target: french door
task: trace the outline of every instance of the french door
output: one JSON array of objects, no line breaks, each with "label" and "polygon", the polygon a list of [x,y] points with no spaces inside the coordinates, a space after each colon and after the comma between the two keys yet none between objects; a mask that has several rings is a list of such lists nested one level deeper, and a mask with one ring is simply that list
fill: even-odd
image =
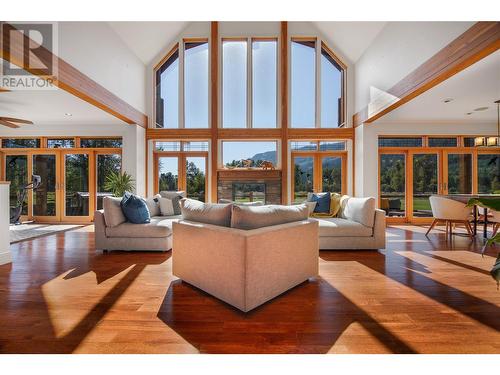
[{"label": "french door", "polygon": [[379,207],[385,210],[389,221],[394,222],[408,221],[416,223],[427,223],[432,217],[432,212],[429,197],[436,194],[469,194],[477,192],[477,170],[474,166],[477,156],[473,152],[465,150],[434,150],[426,148],[424,149],[393,151],[380,151],[379,156]]},{"label": "french door", "polygon": [[205,202],[207,199],[207,172],[208,154],[205,152],[185,152],[179,153],[157,152],[154,159],[155,181],[155,193],[162,191],[171,191],[182,190],[186,191],[187,197]]},{"label": "french door", "polygon": [[343,194],[347,191],[346,180],[346,153],[329,153],[325,152],[317,153],[313,153],[297,152],[292,154],[292,203],[301,203],[307,199],[307,194],[311,192],[334,192]]},{"label": "french door", "polygon": [[110,150],[61,149],[57,150],[47,149],[48,150],[18,151],[4,154],[4,177],[11,182],[10,206],[17,206],[17,194],[21,187],[31,180],[33,174],[41,176],[41,184],[35,191],[28,190],[23,206],[21,220],[25,221],[33,219],[38,222],[68,222],[83,223],[92,221],[95,209],[102,209],[102,196],[111,195],[105,188],[106,176],[114,172],[121,172],[121,153]]}]

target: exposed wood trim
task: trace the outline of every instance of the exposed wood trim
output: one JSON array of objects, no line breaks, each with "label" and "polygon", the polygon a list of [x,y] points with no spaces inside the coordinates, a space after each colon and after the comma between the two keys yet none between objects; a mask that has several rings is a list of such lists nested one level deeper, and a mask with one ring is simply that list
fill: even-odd
[{"label": "exposed wood trim", "polygon": [[254,128],[236,129],[227,129],[220,128],[218,131],[218,139],[245,139],[249,140],[270,139],[280,139],[282,133],[282,129],[278,128],[274,129],[258,129]]},{"label": "exposed wood trim", "polygon": [[240,168],[235,169],[221,169],[218,171],[220,180],[235,180],[233,179],[252,181],[264,179],[267,180],[280,180],[282,171],[278,169],[272,170],[265,170],[257,168],[246,169]]},{"label": "exposed wood trim", "polygon": [[387,91],[388,95],[395,98],[391,101],[386,103],[386,96],[378,102],[370,103],[376,108],[381,108],[374,113],[369,113],[368,108],[364,108],[353,116],[353,126],[357,127],[364,123],[370,123],[374,121],[435,86],[492,53],[500,48],[500,22],[478,22],[446,46]]},{"label": "exposed wood trim", "polygon": [[208,128],[206,129],[168,129],[159,128],[155,129],[149,128],[146,131],[146,139],[173,139],[177,140],[198,139],[211,139],[212,135],[212,130]]},{"label": "exposed wood trim", "polygon": [[[31,68],[24,63],[25,58],[24,43],[29,43],[30,39],[29,37],[16,30],[14,26],[4,22],[0,22],[3,36],[2,47],[0,51],[0,57],[18,66],[35,75],[47,80],[53,80],[54,85],[101,109],[110,114],[129,124],[136,124],[145,128],[148,126],[148,117],[93,80],[65,61],[43,47],[40,47],[38,56],[41,62],[44,63],[57,59],[58,75],[54,77],[48,77],[44,75],[37,69]],[[10,32],[21,34],[19,38],[8,38]],[[23,40],[23,44],[18,41]]]},{"label": "exposed wood trim", "polygon": [[219,79],[218,75],[219,69],[219,40],[218,21],[211,21],[210,42],[210,69],[211,85],[210,89],[211,95],[211,119],[210,124],[211,128],[210,137],[211,135],[210,156],[211,161],[210,166],[211,171],[210,178],[211,196],[209,200],[216,203],[218,195],[217,188],[218,151],[218,134],[219,112]]},{"label": "exposed wood trim", "polygon": [[289,157],[288,152],[289,147],[288,136],[289,127],[288,120],[288,99],[289,95],[288,88],[288,57],[289,53],[288,48],[288,21],[281,21],[280,40],[280,72],[281,120],[281,167],[282,171],[281,176],[281,198],[282,204],[289,204],[288,189],[288,161]]},{"label": "exposed wood trim", "polygon": [[289,128],[288,131],[288,139],[316,139],[320,140],[325,139],[353,139],[354,128],[334,128],[336,129],[318,128],[302,129],[296,128]]}]

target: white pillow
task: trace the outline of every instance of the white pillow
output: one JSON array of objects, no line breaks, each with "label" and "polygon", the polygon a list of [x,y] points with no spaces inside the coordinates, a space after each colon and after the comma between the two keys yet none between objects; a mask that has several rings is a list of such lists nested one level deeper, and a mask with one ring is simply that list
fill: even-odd
[{"label": "white pillow", "polygon": [[368,227],[373,227],[375,218],[375,198],[371,197],[363,198],[350,197],[347,202],[343,210],[343,216],[347,219],[355,221]]},{"label": "white pillow", "polygon": [[302,202],[307,206],[308,210],[309,217],[310,216],[312,215],[317,204],[317,203],[315,200],[314,202],[308,201],[304,201],[306,202]]},{"label": "white pillow", "polygon": [[161,198],[161,194],[157,194],[151,198],[146,198],[145,200],[147,205],[150,212],[150,217],[156,216],[160,216],[161,212],[159,202],[159,198]]},{"label": "white pillow", "polygon": [[172,200],[167,198],[160,197],[159,200],[159,204],[162,217],[163,216],[170,216],[175,215],[173,204]]}]

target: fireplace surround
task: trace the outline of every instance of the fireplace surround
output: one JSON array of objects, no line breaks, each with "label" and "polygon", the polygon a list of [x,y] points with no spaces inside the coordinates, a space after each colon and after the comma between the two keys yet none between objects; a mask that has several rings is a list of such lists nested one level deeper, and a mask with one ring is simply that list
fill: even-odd
[{"label": "fireplace surround", "polygon": [[256,201],[260,201],[266,204],[281,204],[281,170],[241,169],[233,169],[231,170],[218,170],[218,199],[223,199],[243,202]]}]

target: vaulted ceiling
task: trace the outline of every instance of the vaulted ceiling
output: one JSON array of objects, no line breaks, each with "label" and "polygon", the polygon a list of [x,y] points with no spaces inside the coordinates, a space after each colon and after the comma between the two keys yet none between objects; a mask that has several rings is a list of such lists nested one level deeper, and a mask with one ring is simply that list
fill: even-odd
[{"label": "vaulted ceiling", "polygon": [[[155,56],[164,51],[176,40],[184,28],[188,27],[189,22],[178,22],[167,21],[163,22],[108,22],[114,31],[118,34],[134,53],[146,64],[150,64]],[[332,47],[336,48],[352,62],[356,62],[363,53],[386,24],[386,22],[313,22],[320,32],[334,44]]]}]

